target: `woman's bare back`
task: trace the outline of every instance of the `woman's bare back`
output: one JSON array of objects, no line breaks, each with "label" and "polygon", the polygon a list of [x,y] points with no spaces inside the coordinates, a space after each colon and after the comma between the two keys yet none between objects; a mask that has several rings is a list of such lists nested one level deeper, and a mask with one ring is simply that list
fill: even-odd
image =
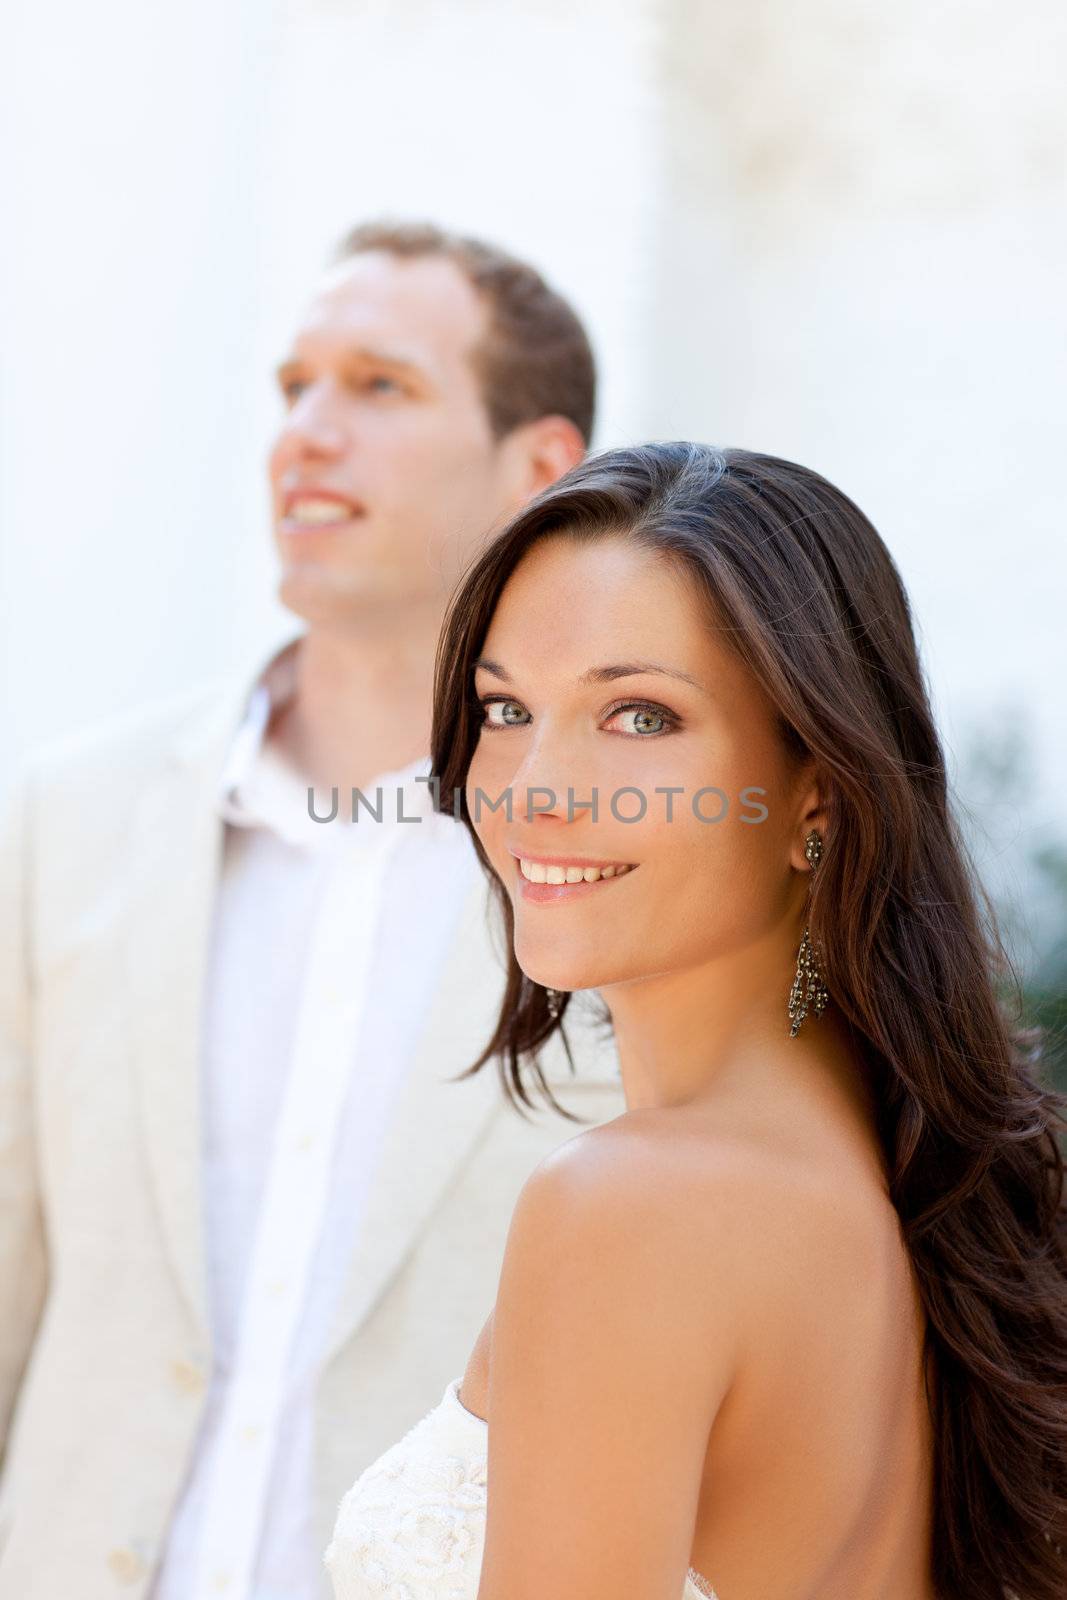
[{"label": "woman's bare back", "polygon": [[[909,1261],[873,1146],[849,1124],[783,1106],[755,1126],[731,1124],[730,1109],[708,1105],[636,1110],[577,1137],[605,1141],[631,1183],[644,1183],[654,1205],[676,1208],[678,1232],[687,1239],[684,1278],[704,1286],[678,1314],[708,1319],[709,1343],[727,1317],[739,1319],[738,1368],[708,1437],[690,1563],[731,1600],[933,1600],[929,1574],[930,1437],[923,1390],[923,1316]],[[488,1418],[492,1315],[477,1340],[462,1381],[462,1404]],[[722,1253],[723,1169],[728,1175],[731,1249]]]}]

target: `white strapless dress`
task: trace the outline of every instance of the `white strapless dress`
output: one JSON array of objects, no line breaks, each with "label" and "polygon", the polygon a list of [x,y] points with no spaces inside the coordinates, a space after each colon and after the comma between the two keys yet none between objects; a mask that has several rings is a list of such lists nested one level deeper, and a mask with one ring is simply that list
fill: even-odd
[{"label": "white strapless dress", "polygon": [[[487,1489],[487,1423],[465,1408],[457,1397],[462,1378],[450,1381],[440,1402],[359,1477],[342,1501],[332,1539],[324,1558],[337,1600],[476,1600],[484,1544]],[[715,1600],[714,1592],[704,1577],[689,1569],[680,1600]]]}]

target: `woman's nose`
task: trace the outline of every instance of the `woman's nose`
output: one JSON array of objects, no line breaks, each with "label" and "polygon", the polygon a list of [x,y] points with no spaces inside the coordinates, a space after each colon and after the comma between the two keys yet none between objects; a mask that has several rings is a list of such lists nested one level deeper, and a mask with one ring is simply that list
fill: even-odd
[{"label": "woman's nose", "polygon": [[582,801],[595,803],[590,775],[585,770],[585,763],[579,760],[570,741],[543,733],[541,738],[531,742],[510,782],[512,813],[517,820],[529,820],[536,814],[553,814],[572,821],[576,815],[595,815],[588,803],[582,808]]}]

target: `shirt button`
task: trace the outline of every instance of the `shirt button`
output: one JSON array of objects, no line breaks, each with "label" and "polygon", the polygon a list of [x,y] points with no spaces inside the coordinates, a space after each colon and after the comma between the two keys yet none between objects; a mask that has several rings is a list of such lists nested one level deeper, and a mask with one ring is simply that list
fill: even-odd
[{"label": "shirt button", "polygon": [[131,1584],[140,1580],[146,1573],[146,1564],[136,1551],[128,1547],[120,1547],[111,1551],[107,1559],[112,1574],[123,1584]]},{"label": "shirt button", "polygon": [[177,1388],[185,1393],[193,1395],[203,1392],[205,1381],[203,1371],[195,1362],[185,1358],[177,1358],[171,1364],[171,1376]]}]

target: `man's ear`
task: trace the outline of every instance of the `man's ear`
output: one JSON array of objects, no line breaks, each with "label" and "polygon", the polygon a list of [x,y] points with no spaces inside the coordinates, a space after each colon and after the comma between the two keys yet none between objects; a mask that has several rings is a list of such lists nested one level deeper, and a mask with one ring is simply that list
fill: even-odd
[{"label": "man's ear", "polygon": [[519,426],[510,433],[501,445],[506,457],[506,467],[515,510],[556,481],[585,457],[586,443],[576,425],[565,416],[552,414]]}]

